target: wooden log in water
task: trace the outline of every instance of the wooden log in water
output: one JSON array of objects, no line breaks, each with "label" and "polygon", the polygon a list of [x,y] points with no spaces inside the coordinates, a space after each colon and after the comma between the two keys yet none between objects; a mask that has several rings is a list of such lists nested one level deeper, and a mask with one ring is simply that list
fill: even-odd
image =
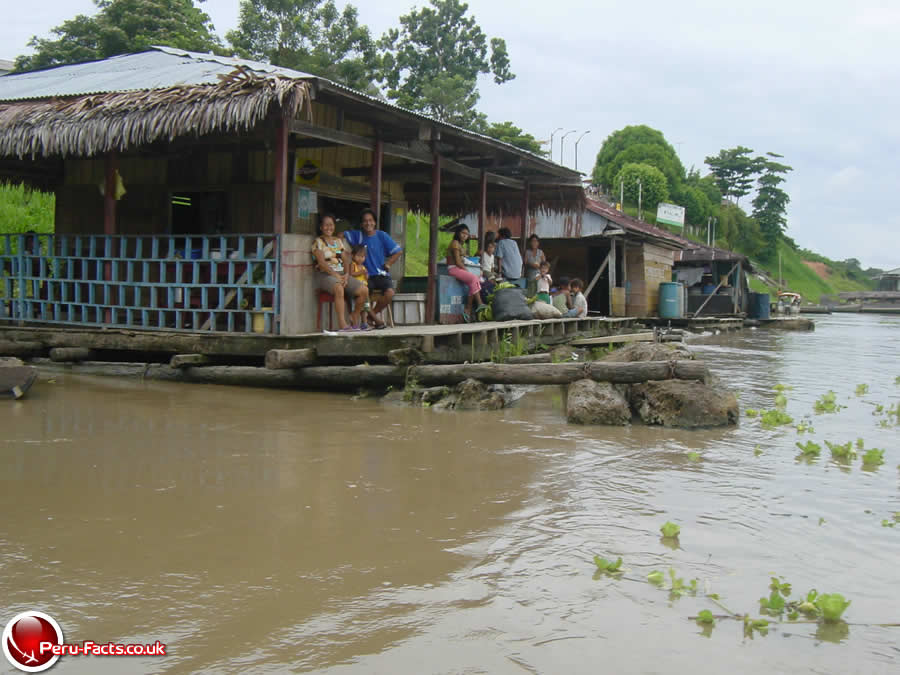
[{"label": "wooden log in water", "polygon": [[274,349],[267,352],[265,358],[265,364],[266,368],[275,370],[299,368],[305,367],[314,364],[317,358],[317,354],[314,348],[288,350]]},{"label": "wooden log in water", "polygon": [[209,365],[210,360],[207,356],[200,354],[177,354],[172,357],[170,361],[170,367],[178,369],[179,368],[201,366]]},{"label": "wooden log in water", "polygon": [[354,391],[361,388],[384,389],[391,387],[404,387],[407,369],[393,366],[326,366],[273,370],[266,368],[242,366],[216,366],[173,368],[167,364],[128,363],[89,361],[77,363],[62,364],[39,358],[35,363],[39,366],[51,370],[64,370],[72,374],[127,376],[153,380],[275,388],[328,390],[333,391]]},{"label": "wooden log in water", "polygon": [[29,366],[11,366],[0,368],[0,397],[18,399],[24,396],[26,392],[30,389],[37,376],[37,369]]},{"label": "wooden log in water", "polygon": [[412,348],[399,348],[388,351],[387,356],[388,360],[392,365],[399,366],[404,366],[415,365],[421,363],[425,360],[424,354],[418,349]]},{"label": "wooden log in water", "polygon": [[449,365],[429,365],[410,367],[408,379],[422,386],[453,385],[470,378],[489,384],[517,384],[540,385],[566,384],[582,379],[618,383],[636,383],[651,380],[681,379],[706,381],[710,375],[705,363],[690,360],[615,363],[611,362],[514,364],[498,364],[492,363]]},{"label": "wooden log in water", "polygon": [[90,360],[93,356],[93,352],[89,349],[80,347],[59,347],[51,349],[49,355],[51,360],[57,362],[73,362]]},{"label": "wooden log in water", "polygon": [[552,363],[552,356],[550,352],[539,353],[517,356],[507,358],[504,363],[511,364],[529,364]]},{"label": "wooden log in water", "polygon": [[20,341],[0,340],[0,356],[5,356],[28,357],[39,356],[46,352],[46,347],[42,342],[34,341]]}]

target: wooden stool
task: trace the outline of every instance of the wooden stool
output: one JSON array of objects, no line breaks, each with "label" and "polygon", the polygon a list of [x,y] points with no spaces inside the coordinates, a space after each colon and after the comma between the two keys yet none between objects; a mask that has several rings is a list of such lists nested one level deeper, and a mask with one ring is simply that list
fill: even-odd
[{"label": "wooden stool", "polygon": [[333,329],[333,315],[332,308],[335,300],[333,294],[327,292],[322,290],[318,290],[317,295],[318,304],[317,309],[317,331],[322,331],[322,305],[332,305],[327,310],[329,321],[329,329]]},{"label": "wooden stool", "polygon": [[[369,299],[372,307],[374,307],[378,300],[383,296],[383,292],[378,290],[370,290],[370,294]],[[388,303],[383,311],[387,313],[387,325],[392,328],[395,327],[392,314],[391,303]]]}]

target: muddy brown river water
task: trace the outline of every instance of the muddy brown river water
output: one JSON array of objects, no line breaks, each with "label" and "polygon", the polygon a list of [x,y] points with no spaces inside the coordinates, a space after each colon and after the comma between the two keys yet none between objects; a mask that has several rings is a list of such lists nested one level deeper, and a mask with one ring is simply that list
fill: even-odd
[{"label": "muddy brown river water", "polygon": [[[900,628],[876,625],[900,622],[900,528],[881,525],[900,510],[900,427],[876,410],[900,401],[900,317],[837,315],[818,318],[815,333],[755,331],[693,339],[690,347],[738,391],[742,408],[771,409],[776,383],[789,384],[787,411],[797,421],[809,416],[815,433],[800,434],[791,426],[767,431],[747,416],[736,429],[694,432],[644,427],[578,427],[565,424],[560,388],[533,388],[512,408],[498,412],[447,413],[394,407],[338,395],[128,381],[122,379],[44,374],[23,402],[0,402],[0,623],[29,608],[45,611],[59,621],[68,641],[167,643],[167,657],[63,657],[50,672],[67,673],[813,673],[900,673]],[[704,593],[716,593],[730,610],[756,617],[773,573],[794,584],[793,598],[811,589],[840,593],[852,601],[840,625],[779,622],[765,635],[744,636],[742,622],[721,618],[710,632],[688,618],[705,609],[724,614]],[[842,442],[859,439],[886,452],[883,466],[863,469],[859,458],[846,467],[832,461],[823,440]],[[699,593],[678,598],[644,581],[651,570],[669,571],[698,580]],[[594,555],[625,560],[623,577],[595,576]],[[844,408],[836,414],[813,414],[814,401],[831,388]],[[795,442],[811,440],[823,445],[818,460],[798,462]],[[678,547],[665,546],[658,529],[667,519],[682,525]]]}]

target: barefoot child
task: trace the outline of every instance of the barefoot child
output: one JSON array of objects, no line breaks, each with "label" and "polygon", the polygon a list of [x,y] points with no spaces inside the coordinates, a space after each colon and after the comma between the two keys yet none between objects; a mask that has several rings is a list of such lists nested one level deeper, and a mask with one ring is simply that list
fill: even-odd
[{"label": "barefoot child", "polygon": [[[350,276],[358,281],[368,287],[368,273],[365,265],[365,261],[367,253],[367,247],[363,243],[351,246]],[[360,324],[360,310],[364,312],[364,316],[368,316],[370,309],[370,304],[367,298],[361,309],[355,302],[351,316],[351,323],[354,327],[358,327],[362,330],[367,330],[368,326],[364,321]]]}]

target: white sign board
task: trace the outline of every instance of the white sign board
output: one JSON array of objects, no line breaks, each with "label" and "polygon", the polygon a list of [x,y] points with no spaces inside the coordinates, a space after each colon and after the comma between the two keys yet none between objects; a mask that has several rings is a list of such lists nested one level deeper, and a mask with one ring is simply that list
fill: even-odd
[{"label": "white sign board", "polygon": [[657,219],[657,223],[661,223],[680,228],[684,228],[685,208],[680,206],[666,203],[658,203]]}]

